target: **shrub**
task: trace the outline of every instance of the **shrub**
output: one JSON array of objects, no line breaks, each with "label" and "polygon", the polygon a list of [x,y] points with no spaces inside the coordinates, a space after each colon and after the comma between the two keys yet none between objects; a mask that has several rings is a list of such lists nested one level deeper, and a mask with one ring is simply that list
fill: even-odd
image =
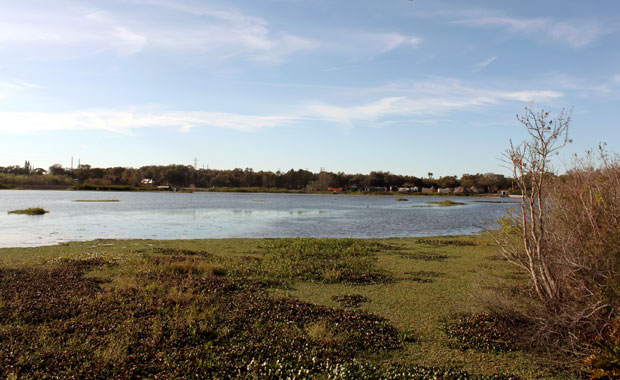
[{"label": "shrub", "polygon": [[531,337],[534,342],[555,351],[564,350],[580,356],[589,353],[591,341],[604,339],[620,309],[620,211],[620,156],[608,154],[601,145],[597,156],[589,151],[585,158],[575,158],[571,167],[564,176],[554,177],[550,164],[550,155],[569,142],[567,131],[570,116],[562,113],[553,121],[545,111],[533,112],[530,106],[519,120],[525,125],[532,139],[519,145],[512,145],[505,155],[513,166],[515,179],[523,194],[520,211],[501,219],[501,230],[496,239],[506,259],[523,270],[528,276],[538,304],[524,312],[538,325]]},{"label": "shrub", "polygon": [[595,349],[593,353],[584,360],[584,364],[589,375],[589,378],[593,380],[611,380],[620,378],[620,319],[616,319],[614,324],[611,329],[609,336],[605,340],[600,340],[595,343]]}]

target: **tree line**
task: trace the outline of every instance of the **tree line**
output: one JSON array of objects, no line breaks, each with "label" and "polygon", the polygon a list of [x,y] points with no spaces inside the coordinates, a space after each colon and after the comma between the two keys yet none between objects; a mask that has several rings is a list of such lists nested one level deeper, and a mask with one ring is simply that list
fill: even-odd
[{"label": "tree line", "polygon": [[[208,169],[198,169],[188,165],[145,166],[138,168],[115,167],[107,168],[96,168],[84,163],[75,169],[66,168],[59,164],[54,164],[47,170],[40,168],[33,168],[27,160],[24,166],[17,166],[0,167],[0,173],[24,176],[41,176],[41,180],[45,177],[51,176],[65,181],[57,181],[64,183],[69,179],[75,182],[102,185],[140,186],[145,185],[162,186],[209,188],[214,187],[251,187],[274,188],[294,190],[308,189],[317,190],[327,190],[331,188],[341,188],[348,190],[375,188],[416,187],[455,188],[461,186],[468,188],[475,186],[487,192],[511,189],[513,180],[500,174],[491,173],[481,174],[463,174],[460,178],[456,176],[444,176],[436,178],[430,173],[423,177],[395,174],[388,171],[372,171],[368,174],[348,174],[341,172],[330,172],[324,171],[317,173],[302,169],[291,169],[287,172],[255,171],[251,168],[226,170]],[[3,176],[4,182],[10,182],[9,177]]]}]

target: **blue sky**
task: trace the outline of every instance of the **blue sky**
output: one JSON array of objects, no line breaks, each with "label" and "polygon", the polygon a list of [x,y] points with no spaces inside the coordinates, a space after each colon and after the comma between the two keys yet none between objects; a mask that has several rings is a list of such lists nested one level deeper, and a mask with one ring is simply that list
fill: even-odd
[{"label": "blue sky", "polygon": [[180,163],[223,169],[252,167],[256,170],[287,170],[291,168],[367,173],[374,170],[421,176],[430,171],[437,176],[481,172],[507,172],[500,160],[510,138],[520,142],[526,135],[514,117],[532,100],[536,106],[557,113],[563,108],[574,108],[570,134],[574,141],[559,158],[558,169],[574,153],[581,153],[603,141],[616,152],[620,144],[620,128],[617,115],[620,108],[620,3],[616,1],[562,1],[320,0],[230,0],[226,1],[158,0],[55,1],[3,0],[0,4],[0,167],[30,160],[33,165],[46,168],[55,163],[69,166],[71,158],[100,167]]}]

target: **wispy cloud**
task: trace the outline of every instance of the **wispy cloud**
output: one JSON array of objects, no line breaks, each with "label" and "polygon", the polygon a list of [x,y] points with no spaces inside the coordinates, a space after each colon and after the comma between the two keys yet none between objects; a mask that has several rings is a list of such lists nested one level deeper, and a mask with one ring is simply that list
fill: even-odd
[{"label": "wispy cloud", "polygon": [[322,48],[334,50],[354,56],[372,56],[388,52],[398,48],[418,48],[423,42],[423,38],[417,35],[389,31],[343,30],[314,31],[312,37],[285,30],[272,25],[267,19],[242,12],[232,7],[217,7],[199,2],[158,0],[128,0],[128,9],[115,9],[112,3],[93,3],[84,0],[79,7],[67,0],[61,0],[47,5],[32,7],[0,4],[0,56],[9,51],[12,59],[44,60],[73,59],[105,53],[125,57],[147,51],[188,55],[193,60],[220,61],[238,58],[262,63],[280,63],[295,55],[307,54]]},{"label": "wispy cloud", "polygon": [[[150,49],[185,51],[215,59],[224,59],[232,57],[244,57],[254,60],[277,62],[292,54],[310,51],[319,46],[318,42],[301,36],[273,30],[265,19],[250,16],[234,10],[206,9],[195,10],[188,7],[183,7],[181,2],[171,10],[170,4],[151,2],[142,5],[140,12],[117,12],[111,8],[105,9],[85,6],[75,7],[62,2],[36,9],[18,9],[0,5],[0,12],[4,15],[0,20],[0,48],[9,47],[12,55],[21,54],[33,59],[63,58],[94,54],[108,51],[120,55],[131,55]],[[182,13],[176,17],[170,17],[170,12]]]},{"label": "wispy cloud", "polygon": [[385,52],[392,50],[399,47],[410,47],[415,48],[419,47],[423,40],[421,37],[413,35],[405,35],[398,33],[379,33],[375,34],[366,34],[365,36],[366,42],[374,43],[379,47],[380,51]]},{"label": "wispy cloud", "polygon": [[376,89],[377,94],[384,91],[400,96],[387,96],[353,106],[345,106],[320,102],[306,104],[303,108],[304,116],[346,124],[356,121],[383,121],[393,118],[448,115],[453,112],[476,108],[493,106],[512,101],[520,102],[553,100],[562,97],[563,93],[551,90],[526,89],[502,90],[472,86],[461,81],[448,78],[441,78],[431,81],[424,81],[388,86],[382,89]]},{"label": "wispy cloud", "polygon": [[294,117],[277,115],[273,116],[247,115],[213,112],[160,111],[130,110],[112,110],[90,110],[61,113],[39,112],[0,112],[0,133],[9,134],[27,134],[40,132],[65,130],[72,131],[100,130],[118,133],[126,133],[142,128],[165,127],[173,127],[185,132],[197,127],[216,127],[249,132],[264,128],[272,127],[294,122],[298,119]]},{"label": "wispy cloud", "polygon": [[0,88],[15,89],[39,89],[43,88],[43,86],[33,83],[17,79],[16,80],[8,81],[0,81]]},{"label": "wispy cloud", "polygon": [[490,16],[488,17],[480,17],[468,18],[456,21],[455,23],[477,27],[499,27],[504,28],[514,33],[523,34],[541,41],[551,41],[558,42],[572,48],[581,48],[589,45],[596,41],[600,36],[606,33],[605,29],[596,22],[582,20],[578,22],[560,21],[549,18],[520,18],[497,16]]},{"label": "wispy cloud", "polygon": [[[156,127],[173,128],[186,132],[198,127],[216,127],[248,132],[274,127],[291,127],[300,122],[317,121],[327,121],[349,126],[356,122],[371,123],[375,125],[389,125],[405,119],[420,118],[427,120],[439,118],[463,111],[481,110],[511,102],[550,101],[565,96],[562,92],[552,90],[531,88],[511,88],[508,84],[499,88],[485,87],[450,78],[434,78],[430,80],[396,83],[374,88],[351,88],[338,90],[343,94],[326,95],[324,99],[332,97],[333,101],[312,101],[297,105],[286,105],[287,112],[265,115],[253,115],[207,111],[178,111],[144,106],[121,109],[97,109],[58,113],[50,112],[0,112],[0,133],[10,134],[62,130],[76,131],[101,130],[117,133],[126,133],[143,128],[152,128]],[[348,99],[349,103],[345,105],[342,99]]]},{"label": "wispy cloud", "polygon": [[40,89],[45,88],[42,86],[37,84],[22,80],[18,79],[12,80],[0,80],[0,100],[3,101],[6,99],[9,99],[23,92],[28,91]]},{"label": "wispy cloud", "polygon": [[482,70],[497,60],[497,55],[486,60],[480,62],[474,65],[473,67],[475,71],[479,71]]},{"label": "wispy cloud", "polygon": [[[359,31],[347,31],[326,42],[321,42],[304,38],[305,43],[311,43],[312,47],[337,42],[340,48],[355,47],[382,53],[392,50],[399,47],[419,47],[423,40],[420,36],[414,35],[410,35],[394,32],[372,32],[357,30]],[[206,16],[228,21],[233,25],[245,25],[260,26],[266,27],[269,24],[264,19],[243,14],[237,11],[231,10],[214,9],[203,4],[193,4],[180,1],[158,0],[134,0],[139,3],[153,5],[199,16]],[[300,39],[297,37],[288,35],[286,38]],[[303,45],[304,41],[296,41]]]}]

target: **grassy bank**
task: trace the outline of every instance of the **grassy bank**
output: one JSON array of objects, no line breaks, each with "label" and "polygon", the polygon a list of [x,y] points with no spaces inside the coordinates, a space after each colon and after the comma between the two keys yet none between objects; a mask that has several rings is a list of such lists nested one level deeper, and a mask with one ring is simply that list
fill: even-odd
[{"label": "grassy bank", "polygon": [[481,344],[464,345],[459,327],[464,325],[463,318],[477,312],[471,297],[481,284],[490,283],[513,287],[524,282],[511,266],[497,257],[496,250],[485,237],[443,237],[437,238],[363,240],[347,239],[225,239],[158,241],[154,240],[100,240],[45,247],[0,250],[0,378],[49,378],[53,376],[83,378],[199,378],[244,379],[314,378],[321,379],[568,379],[571,374],[551,372],[543,353],[513,350],[503,336],[478,335]]}]

